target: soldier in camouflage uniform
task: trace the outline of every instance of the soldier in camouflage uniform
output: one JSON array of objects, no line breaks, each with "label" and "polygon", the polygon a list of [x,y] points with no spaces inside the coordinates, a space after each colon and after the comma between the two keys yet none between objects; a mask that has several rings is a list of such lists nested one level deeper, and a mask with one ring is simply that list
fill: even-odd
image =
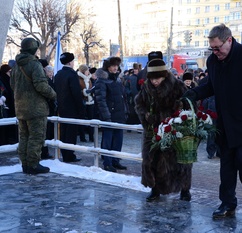
[{"label": "soldier in camouflage uniform", "polygon": [[44,143],[46,131],[47,119],[49,112],[47,100],[55,100],[56,94],[54,90],[48,85],[48,81],[41,64],[35,55],[40,43],[32,38],[25,38],[21,43],[21,48],[20,53],[16,57],[16,65],[12,68],[11,75],[11,86],[14,92],[15,106],[16,116],[19,122],[19,142],[18,153],[22,164],[23,172],[29,174],[48,173],[50,168],[42,166],[39,162],[41,157],[41,149]]}]

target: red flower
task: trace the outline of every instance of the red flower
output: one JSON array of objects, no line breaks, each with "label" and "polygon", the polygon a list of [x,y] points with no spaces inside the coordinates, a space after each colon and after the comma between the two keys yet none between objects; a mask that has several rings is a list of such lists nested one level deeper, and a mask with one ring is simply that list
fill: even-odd
[{"label": "red flower", "polygon": [[158,135],[155,136],[156,141],[160,141],[161,139],[162,138]]},{"label": "red flower", "polygon": [[208,115],[210,115],[212,119],[217,119],[217,117],[218,117],[216,112],[214,112],[210,111],[212,112]]},{"label": "red flower", "polygon": [[158,128],[156,128],[158,127],[154,128],[154,132],[157,133],[158,133]]},{"label": "red flower", "polygon": [[178,117],[180,113],[180,111],[178,109],[173,115],[173,117]]},{"label": "red flower", "polygon": [[202,120],[206,121],[204,120],[206,120],[208,116],[205,114],[202,115]]},{"label": "red flower", "polygon": [[186,115],[182,115],[181,117],[182,121],[186,121],[188,118],[188,116]]},{"label": "red flower", "polygon": [[208,109],[206,112],[207,114],[211,115],[212,111]]},{"label": "red flower", "polygon": [[198,108],[198,110],[203,111],[204,109],[204,108],[201,104]]},{"label": "red flower", "polygon": [[167,117],[164,121],[165,124],[168,124],[169,120],[170,122],[171,117]]},{"label": "red flower", "polygon": [[176,132],[176,130],[173,130],[171,131],[172,135],[176,135],[177,130]]},{"label": "red flower", "polygon": [[171,131],[171,125],[166,125],[168,126],[164,127],[164,132],[167,133]]},{"label": "red flower", "polygon": [[199,119],[202,118],[203,114],[202,112],[198,112],[197,115],[197,116]]},{"label": "red flower", "polygon": [[145,80],[144,79],[140,79],[138,82],[138,83],[140,86],[144,84]]}]

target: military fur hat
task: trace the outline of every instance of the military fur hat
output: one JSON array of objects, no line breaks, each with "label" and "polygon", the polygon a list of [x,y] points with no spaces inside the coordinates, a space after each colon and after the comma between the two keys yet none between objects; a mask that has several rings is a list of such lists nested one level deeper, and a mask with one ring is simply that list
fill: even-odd
[{"label": "military fur hat", "polygon": [[92,75],[93,74],[96,72],[97,68],[93,67],[89,69],[89,71]]},{"label": "military fur hat", "polygon": [[110,66],[115,66],[116,64],[118,67],[121,63],[121,59],[118,57],[110,57],[106,59],[105,59],[103,63],[103,69],[107,71]]},{"label": "military fur hat", "polygon": [[97,69],[95,73],[97,78],[101,78],[106,79],[108,78],[108,73],[101,68],[100,68],[98,69]]},{"label": "military fur hat", "polygon": [[147,77],[148,79],[153,78],[167,77],[168,75],[168,69],[165,64],[165,63],[162,59],[156,58],[158,59],[152,59],[149,63],[148,61],[147,68]]},{"label": "military fur hat", "polygon": [[63,65],[64,65],[74,60],[74,54],[73,53],[65,52],[66,53],[62,53],[60,57],[60,60]]},{"label": "military fur hat", "polygon": [[148,61],[152,61],[151,60],[159,58],[159,59],[163,59],[163,55],[161,51],[153,51],[149,53],[148,56]]},{"label": "military fur hat", "polygon": [[43,68],[44,68],[49,65],[48,61],[45,59],[39,59],[39,62],[42,64]]},{"label": "military fur hat", "polygon": [[35,54],[39,47],[39,42],[33,38],[27,38],[23,39],[21,43],[21,48],[20,50],[23,54],[24,52],[29,53],[33,55],[35,55]]},{"label": "military fur hat", "polygon": [[193,74],[190,72],[185,72],[183,75],[182,79],[184,80],[182,81],[189,80],[193,80]]}]

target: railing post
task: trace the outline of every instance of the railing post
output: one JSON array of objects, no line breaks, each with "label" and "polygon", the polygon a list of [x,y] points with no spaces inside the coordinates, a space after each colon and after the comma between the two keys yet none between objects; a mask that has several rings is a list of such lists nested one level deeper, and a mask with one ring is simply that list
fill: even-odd
[{"label": "railing post", "polygon": [[[58,121],[54,121],[53,125],[54,123],[54,139],[55,141],[58,140]],[[57,147],[55,147],[54,151],[55,149],[55,159],[58,159],[58,154],[59,148]]]},{"label": "railing post", "polygon": [[[94,127],[94,148],[97,148],[98,146],[98,127],[96,124]],[[99,156],[96,152],[94,155],[94,166],[99,167]]]}]

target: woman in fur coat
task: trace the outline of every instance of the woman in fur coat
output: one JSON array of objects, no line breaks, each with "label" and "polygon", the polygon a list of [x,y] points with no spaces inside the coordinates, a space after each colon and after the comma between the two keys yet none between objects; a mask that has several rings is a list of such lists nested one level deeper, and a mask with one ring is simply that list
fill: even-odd
[{"label": "woman in fur coat", "polygon": [[[78,70],[77,73],[78,74],[81,87],[83,96],[86,113],[86,119],[90,120],[93,119],[94,115],[94,99],[93,97],[94,87],[92,87],[91,76],[88,66],[84,64],[83,64],[81,65],[80,65]],[[80,141],[84,142],[88,141],[85,138],[85,128],[84,126],[80,126]],[[93,127],[89,126],[88,127],[89,141],[92,142],[94,141],[94,131]]]},{"label": "woman in fur coat", "polygon": [[153,59],[148,63],[147,70],[147,79],[142,88],[135,98],[135,108],[144,129],[143,138],[142,159],[143,157],[142,168],[142,179],[141,183],[146,187],[152,188],[151,192],[146,199],[148,201],[153,201],[159,198],[160,194],[167,194],[180,191],[180,199],[183,200],[190,201],[191,197],[190,191],[191,183],[191,176],[192,164],[177,164],[175,150],[171,148],[161,152],[159,149],[150,151],[154,134],[154,129],[159,126],[160,123],[168,117],[171,117],[173,113],[181,107],[179,99],[187,89],[183,82],[175,78],[174,77],[167,68],[164,61],[160,59]]}]

